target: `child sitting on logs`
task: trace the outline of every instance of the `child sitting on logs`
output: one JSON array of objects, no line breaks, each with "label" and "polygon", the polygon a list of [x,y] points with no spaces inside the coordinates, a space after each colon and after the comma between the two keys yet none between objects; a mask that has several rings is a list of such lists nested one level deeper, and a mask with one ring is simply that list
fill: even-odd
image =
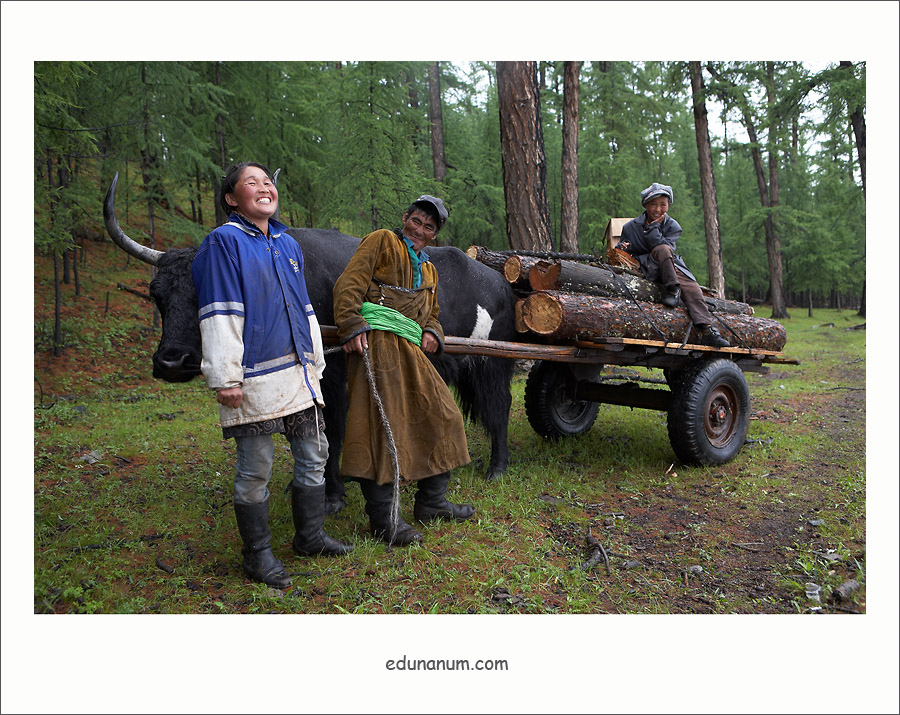
[{"label": "child sitting on logs", "polygon": [[673,202],[672,187],[655,182],[641,192],[641,203],[645,210],[641,215],[625,224],[622,230],[622,238],[616,247],[627,252],[639,261],[642,272],[647,279],[661,283],[666,291],[661,303],[670,308],[675,308],[680,297],[692,321],[701,333],[701,344],[714,347],[729,347],[729,343],[712,325],[712,317],[706,304],[700,287],[681,257],[674,252],[677,240],[682,235],[682,227],[666,213]]}]

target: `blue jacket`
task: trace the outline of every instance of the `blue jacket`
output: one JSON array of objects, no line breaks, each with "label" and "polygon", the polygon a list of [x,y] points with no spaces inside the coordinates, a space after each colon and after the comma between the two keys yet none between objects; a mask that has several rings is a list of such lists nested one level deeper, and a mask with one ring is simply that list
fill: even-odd
[{"label": "blue jacket", "polygon": [[213,230],[204,240],[193,262],[192,273],[197,294],[203,350],[202,370],[208,385],[213,389],[242,386],[245,404],[236,410],[220,406],[222,425],[227,426],[283,416],[321,402],[318,380],[324,369],[324,358],[319,327],[309,299],[305,282],[303,256],[299,244],[286,233],[286,226],[275,220],[269,220],[269,237],[264,236],[256,226],[237,214],[232,214],[229,222]]}]

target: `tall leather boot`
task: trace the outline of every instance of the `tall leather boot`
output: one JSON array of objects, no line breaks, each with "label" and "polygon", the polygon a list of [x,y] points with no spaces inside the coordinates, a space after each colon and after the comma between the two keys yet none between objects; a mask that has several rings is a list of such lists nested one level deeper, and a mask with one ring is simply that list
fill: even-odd
[{"label": "tall leather boot", "polygon": [[677,306],[681,291],[674,261],[673,252],[668,245],[661,245],[656,247],[651,251],[651,255],[658,265],[659,277],[659,282],[664,286],[664,294],[660,302],[667,307],[674,308]]},{"label": "tall leather boot", "polygon": [[233,503],[238,527],[243,544],[243,571],[248,578],[279,589],[284,589],[291,585],[291,581],[281,561],[275,558],[271,550],[271,537],[268,521],[269,508],[268,500],[255,504],[245,504]]},{"label": "tall leather boot", "polygon": [[324,531],[326,487],[324,483],[317,486],[292,486],[291,497],[292,510],[295,533],[292,543],[294,553],[301,556],[324,554],[329,555],[342,555],[352,551],[353,546],[330,537]]},{"label": "tall leather boot", "polygon": [[449,485],[450,477],[450,472],[445,472],[419,481],[415,498],[414,513],[416,520],[423,523],[438,519],[467,520],[476,512],[473,506],[466,504],[457,505],[448,501],[445,496]]},{"label": "tall leather boot", "polygon": [[365,500],[365,511],[369,517],[371,529],[374,536],[393,546],[404,546],[422,541],[423,535],[399,516],[396,531],[391,538],[390,514],[391,506],[392,488],[390,484],[380,485],[369,479],[360,479],[359,483]]}]

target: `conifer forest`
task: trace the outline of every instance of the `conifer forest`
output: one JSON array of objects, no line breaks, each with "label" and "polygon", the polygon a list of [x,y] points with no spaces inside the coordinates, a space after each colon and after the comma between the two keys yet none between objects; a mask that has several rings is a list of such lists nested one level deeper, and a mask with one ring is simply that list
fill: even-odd
[{"label": "conifer forest", "polygon": [[610,218],[638,215],[640,191],[655,180],[674,187],[672,214],[685,229],[677,248],[700,280],[735,300],[771,304],[773,318],[785,317],[789,308],[833,307],[865,310],[865,242],[852,239],[864,233],[866,174],[866,63],[842,61],[812,65],[794,61],[724,62],[432,62],[426,61],[288,62],[182,61],[52,62],[34,62],[35,251],[57,256],[63,274],[82,242],[104,237],[101,201],[115,173],[119,173],[118,216],[134,237],[160,249],[197,244],[224,216],[216,214],[214,195],[225,168],[235,161],[258,161],[279,172],[281,219],[290,226],[338,229],[359,237],[379,227],[393,227],[411,197],[426,193],[442,196],[452,214],[439,243],[495,249],[522,248],[602,254],[604,230]]}]

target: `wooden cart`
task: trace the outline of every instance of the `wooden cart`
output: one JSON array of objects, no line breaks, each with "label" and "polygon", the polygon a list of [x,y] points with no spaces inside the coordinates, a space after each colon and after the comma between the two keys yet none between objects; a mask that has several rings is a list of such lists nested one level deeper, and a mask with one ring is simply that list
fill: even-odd
[{"label": "wooden cart", "polygon": [[[666,411],[670,442],[677,457],[685,464],[716,465],[732,460],[743,446],[748,428],[751,396],[743,372],[767,373],[771,364],[800,364],[797,360],[775,351],[731,347],[723,348],[649,340],[618,338],[561,345],[471,339],[446,336],[444,349],[447,354],[477,355],[534,361],[527,379],[525,391],[526,414],[532,428],[546,440],[581,435],[593,426],[601,403]],[[642,387],[632,379],[601,376],[606,365],[660,368],[665,378],[658,387]],[[323,325],[323,336],[329,344],[336,339],[336,329]]]}]

